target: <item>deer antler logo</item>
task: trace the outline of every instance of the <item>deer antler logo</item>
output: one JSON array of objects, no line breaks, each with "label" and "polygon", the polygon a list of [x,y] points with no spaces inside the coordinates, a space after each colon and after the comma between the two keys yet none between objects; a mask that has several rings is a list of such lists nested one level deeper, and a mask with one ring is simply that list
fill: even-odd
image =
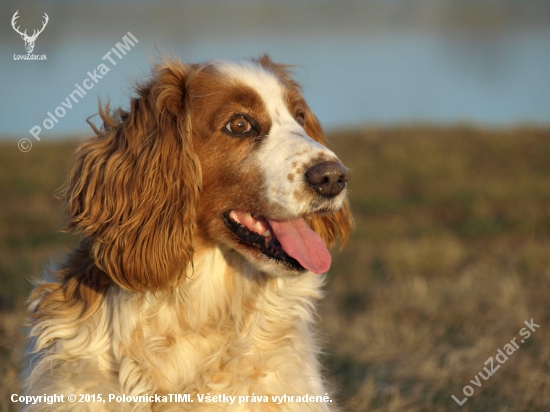
[{"label": "deer antler logo", "polygon": [[16,11],[12,18],[11,24],[15,31],[20,34],[22,38],[25,42],[25,47],[28,54],[32,53],[36,40],[39,35],[44,29],[48,23],[49,19],[48,14],[44,13],[45,20],[41,29],[39,30],[34,30],[32,36],[28,36],[26,33],[27,29],[23,33],[19,30],[19,26],[16,27],[16,21],[18,17],[18,11]]}]

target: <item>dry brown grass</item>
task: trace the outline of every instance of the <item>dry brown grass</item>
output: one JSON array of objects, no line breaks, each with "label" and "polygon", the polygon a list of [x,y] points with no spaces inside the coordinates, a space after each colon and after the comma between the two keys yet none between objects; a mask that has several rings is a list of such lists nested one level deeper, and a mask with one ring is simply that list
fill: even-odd
[{"label": "dry brown grass", "polygon": [[[327,352],[324,358],[326,375],[345,411],[426,411],[550,411],[550,306],[546,301],[550,295],[550,130],[523,129],[491,131],[460,127],[448,129],[414,127],[337,133],[331,137],[336,150],[352,171],[351,198],[357,226],[353,239],[335,258],[326,297],[319,310]],[[0,144],[0,312],[0,411],[16,410],[8,395],[17,390],[23,301],[30,288],[27,276],[39,274],[51,255],[56,256],[76,239],[54,232],[62,214],[62,207],[51,195],[62,184],[74,143],[46,144],[37,142],[31,152],[22,155],[13,143]],[[484,366],[485,361],[514,337],[518,337],[524,321],[532,319],[541,327],[487,380],[461,408],[451,398],[452,393],[462,400],[462,390]]]},{"label": "dry brown grass", "polygon": [[[357,222],[356,236],[338,257],[330,280],[328,296],[321,309],[328,342],[333,342],[326,359],[328,375],[348,410],[367,411],[546,411],[550,409],[550,346],[543,344],[550,341],[550,310],[546,301],[550,291],[550,132],[537,130],[489,131],[460,128],[450,129],[415,128],[343,133],[338,137],[337,148],[352,171],[352,203]],[[452,394],[462,400],[462,390],[484,366],[485,361],[519,333],[524,321],[532,318],[542,326],[483,384],[461,408],[451,398]]]}]

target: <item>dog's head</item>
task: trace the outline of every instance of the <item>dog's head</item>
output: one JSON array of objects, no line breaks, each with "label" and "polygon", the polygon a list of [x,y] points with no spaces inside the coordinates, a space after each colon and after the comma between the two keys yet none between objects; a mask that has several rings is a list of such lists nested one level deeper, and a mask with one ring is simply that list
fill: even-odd
[{"label": "dog's head", "polygon": [[75,153],[64,195],[67,205],[66,227],[82,234],[95,264],[123,288],[134,291],[155,290],[169,287],[182,278],[195,253],[223,244],[243,255],[250,263],[266,273],[276,276],[297,276],[307,270],[323,274],[331,264],[328,249],[339,239],[346,241],[353,224],[345,191],[349,174],[333,152],[328,149],[321,127],[305,101],[287,66],[276,64],[265,56],[257,60],[239,61],[216,61],[201,65],[187,65],[179,61],[169,61],[155,68],[150,82],[139,86],[128,111],[120,109],[111,114],[109,106],[99,111],[104,124],[101,130],[94,128],[97,136],[84,142]]}]

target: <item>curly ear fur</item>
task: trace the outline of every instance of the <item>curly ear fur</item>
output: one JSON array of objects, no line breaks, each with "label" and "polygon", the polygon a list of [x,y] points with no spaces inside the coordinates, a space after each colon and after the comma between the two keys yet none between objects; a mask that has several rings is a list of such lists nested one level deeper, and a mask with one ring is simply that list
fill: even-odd
[{"label": "curly ear fur", "polygon": [[68,203],[64,229],[79,232],[90,244],[90,254],[95,264],[120,286],[131,291],[159,290],[168,288],[184,276],[183,272],[191,260],[194,251],[193,238],[196,221],[195,217],[201,182],[200,164],[193,150],[191,138],[191,122],[186,112],[186,86],[190,67],[178,61],[172,61],[156,67],[150,82],[137,86],[137,96],[132,100],[129,112],[119,109],[111,115],[108,103],[103,109],[100,102],[100,114],[104,126],[99,130],[92,125],[96,136],[84,142],[77,150],[73,158],[67,182],[61,196]]}]

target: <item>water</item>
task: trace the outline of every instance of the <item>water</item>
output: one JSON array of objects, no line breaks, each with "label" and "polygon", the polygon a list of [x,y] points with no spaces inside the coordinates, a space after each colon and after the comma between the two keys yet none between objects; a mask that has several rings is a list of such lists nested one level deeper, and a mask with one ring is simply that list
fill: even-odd
[{"label": "water", "polygon": [[[43,36],[37,40],[34,53],[47,55],[47,62],[13,61],[13,54],[25,54],[24,43],[15,32],[4,27],[0,44],[0,138],[28,134],[33,125],[40,125],[44,131],[39,135],[48,139],[90,131],[84,120],[97,112],[97,98],[110,98],[114,106],[127,105],[129,90],[136,78],[142,78],[150,71],[150,60],[157,55],[156,48],[173,51],[187,61],[200,61],[215,58],[239,58],[269,53],[274,60],[298,65],[296,74],[305,87],[306,98],[325,127],[331,129],[346,127],[413,122],[449,123],[468,122],[494,126],[531,122],[550,124],[550,27],[542,25],[499,31],[490,35],[448,31],[420,30],[367,30],[358,26],[349,30],[306,30],[298,36],[295,28],[275,33],[272,29],[224,33],[223,29],[185,36],[175,30],[171,35],[162,36],[169,28],[156,31],[150,27],[146,30],[134,24],[122,24],[97,37],[85,31],[63,36]],[[128,30],[140,40],[138,44],[114,66],[108,63],[110,71],[47,132],[41,125],[70,93],[88,77],[87,72],[96,69],[104,56]],[[2,15],[2,26],[7,23]]]}]

